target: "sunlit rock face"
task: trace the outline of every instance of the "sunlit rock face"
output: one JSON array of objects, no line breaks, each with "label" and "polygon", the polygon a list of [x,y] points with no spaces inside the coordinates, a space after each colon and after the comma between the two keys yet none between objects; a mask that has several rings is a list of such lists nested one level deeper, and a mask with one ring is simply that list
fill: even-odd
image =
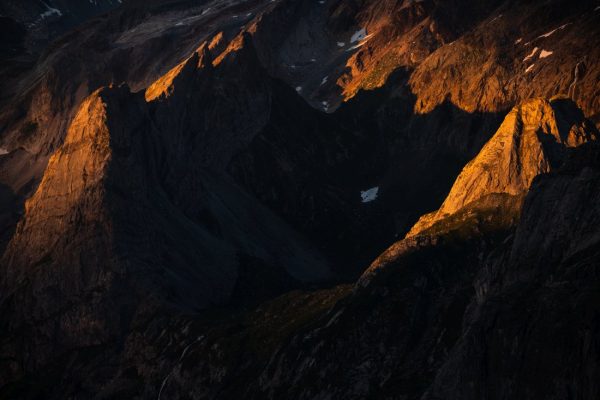
[{"label": "sunlit rock face", "polygon": [[[598,280],[594,275],[598,273],[598,231],[590,226],[598,221],[599,169],[598,144],[588,144],[571,151],[565,164],[560,170],[541,176],[534,181],[523,207],[522,216],[515,233],[495,256],[488,259],[473,283],[477,294],[472,308],[465,316],[464,324],[470,327],[438,374],[424,398],[430,399],[447,397],[465,399],[474,398],[485,393],[492,393],[491,398],[500,399],[512,397],[531,396],[537,398],[567,398],[569,390],[584,399],[595,397],[599,389],[596,383],[588,383],[587,377],[599,373],[598,342],[592,335],[599,327],[595,315],[597,308],[594,301]],[[582,346],[588,349],[583,355],[573,357],[573,352]],[[482,369],[493,371],[490,377],[482,377]],[[551,384],[545,379],[549,376],[553,377]],[[473,385],[462,385],[469,380]],[[582,372],[572,374],[573,369]]]},{"label": "sunlit rock face", "polygon": [[581,110],[571,100],[560,98],[552,100],[535,99],[514,107],[506,117],[496,133],[484,146],[477,156],[464,167],[439,210],[421,217],[406,236],[409,237],[417,235],[441,220],[455,213],[467,205],[491,194],[523,195],[527,192],[534,178],[540,174],[549,172],[561,164],[567,149],[598,139],[598,132],[593,124],[585,118]]},{"label": "sunlit rock face", "polygon": [[597,399],[597,264],[598,138],[600,9],[589,2],[536,2],[405,0],[207,0],[73,1],[4,1],[0,6],[0,71],[0,360],[0,398],[267,399],[511,399],[516,398]]},{"label": "sunlit rock face", "polygon": [[[49,339],[34,342],[24,353],[34,367],[50,361],[55,353],[61,354],[81,347],[106,345],[113,338],[127,333],[134,314],[142,303],[156,301],[185,312],[241,301],[253,302],[308,282],[316,282],[330,278],[329,266],[313,245],[237,186],[221,172],[202,163],[204,148],[181,147],[176,129],[161,131],[161,124],[152,124],[147,103],[142,93],[132,94],[126,86],[98,89],[82,103],[60,148],[52,156],[34,195],[26,202],[24,212],[2,258],[2,291],[5,306],[22,316],[10,320],[5,329],[15,332],[31,325],[36,337]],[[9,339],[2,350],[11,353],[18,350],[18,343]],[[3,380],[19,371],[7,367]]]}]

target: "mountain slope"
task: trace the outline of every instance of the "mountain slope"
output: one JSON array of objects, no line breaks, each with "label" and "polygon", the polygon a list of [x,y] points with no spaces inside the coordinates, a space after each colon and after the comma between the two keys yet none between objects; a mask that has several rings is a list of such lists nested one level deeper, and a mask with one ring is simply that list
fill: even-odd
[{"label": "mountain slope", "polygon": [[[576,398],[585,399],[597,396],[598,386],[592,377],[598,374],[597,308],[598,270],[597,232],[593,227],[598,218],[596,203],[598,176],[598,146],[594,144],[583,146],[575,151],[561,170],[535,180],[524,206],[523,215],[511,243],[498,257],[490,259],[476,281],[477,300],[464,322],[470,326],[438,375],[426,398],[450,397],[462,399],[486,396],[492,399],[504,399],[525,396],[536,398]],[[473,385],[459,384],[466,381]]]},{"label": "mountain slope", "polygon": [[[18,18],[0,16],[9,39],[0,49],[2,80],[0,84],[0,314],[0,398],[410,398],[597,398],[596,351],[596,186],[598,134],[598,7],[592,2],[437,1],[313,0],[163,0],[85,3],[56,0],[47,3],[23,2],[24,18],[35,18],[41,7],[60,7],[73,21],[54,15],[36,29],[24,29]],[[555,329],[558,343],[543,336]]]},{"label": "mountain slope", "polygon": [[478,156],[466,165],[454,184],[450,192],[438,211],[421,217],[407,235],[408,237],[417,235],[448,216],[455,213],[467,205],[493,193],[503,193],[515,196],[526,194],[534,177],[547,172],[561,164],[566,149],[578,146],[589,141],[598,139],[598,133],[593,124],[587,120],[574,103],[565,99],[555,99],[550,101],[535,99],[515,107],[507,116],[498,130],[482,149]]},{"label": "mountain slope", "polygon": [[[580,398],[594,398],[597,388],[582,381],[595,372],[595,347],[589,347],[591,356],[565,355],[587,340],[582,327],[595,328],[593,299],[595,255],[595,211],[581,205],[593,200],[598,145],[589,143],[565,151],[566,164],[535,179],[522,211],[523,194],[491,193],[448,217],[445,224],[399,242],[379,257],[352,290],[342,286],[327,290],[307,293],[292,292],[248,312],[176,317],[161,320],[159,327],[148,328],[142,317],[131,334],[119,372],[105,389],[114,395],[127,388],[131,396],[151,397],[158,392],[170,398],[240,398],[303,398],[428,397],[477,398],[484,395],[499,399],[530,392],[542,397],[551,393],[563,393],[568,385],[585,388]],[[539,337],[527,339],[528,326],[541,334],[560,326],[558,333],[568,344],[564,356],[555,356],[556,341]],[[589,311],[578,317],[559,322],[566,308]],[[154,349],[150,368],[139,350],[147,346]],[[561,114],[570,125],[577,126],[579,113]],[[531,364],[530,373],[522,373],[515,365],[524,361]],[[586,373],[565,375],[583,361]],[[572,284],[584,290],[577,297],[566,294]],[[549,375],[561,377],[552,387],[542,383]],[[583,270],[567,268],[568,272],[559,272],[573,262]],[[465,379],[477,382],[472,389],[463,385]],[[509,170],[499,168],[496,175],[507,177]],[[490,329],[491,324],[499,324],[500,330]],[[508,339],[514,336],[523,338],[516,342]],[[552,312],[560,298],[563,304]],[[596,129],[582,131],[591,136]],[[538,218],[539,213],[554,215]],[[536,104],[551,104],[536,99]]]},{"label": "mountain slope", "polygon": [[[123,336],[127,331],[136,308],[149,297],[183,310],[192,310],[239,299],[254,301],[306,281],[322,280],[329,277],[329,269],[319,254],[297,234],[227,178],[204,167],[196,167],[194,185],[184,193],[192,197],[200,211],[192,215],[186,212],[184,200],[175,192],[168,192],[168,180],[161,179],[169,170],[169,158],[160,144],[169,139],[149,123],[147,104],[141,94],[131,94],[127,87],[101,89],[85,100],[69,130],[65,142],[51,158],[41,183],[33,197],[27,201],[24,214],[2,258],[2,294],[6,313],[22,316],[10,320],[5,332],[29,329],[38,338],[46,340],[29,343],[26,349],[20,349],[18,341],[3,343],[5,351],[19,351],[19,368],[36,368],[58,354],[93,345],[101,345]],[[183,153],[177,161],[186,161]],[[46,305],[38,309],[38,300]],[[250,276],[246,268],[253,268]]]}]

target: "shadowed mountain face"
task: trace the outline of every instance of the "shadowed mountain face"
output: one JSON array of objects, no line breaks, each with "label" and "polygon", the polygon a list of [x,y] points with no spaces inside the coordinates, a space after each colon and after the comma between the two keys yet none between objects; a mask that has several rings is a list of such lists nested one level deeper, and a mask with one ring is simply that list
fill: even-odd
[{"label": "shadowed mountain face", "polygon": [[0,101],[0,349],[0,398],[339,399],[389,398],[416,399],[596,399],[600,395],[598,355],[598,154],[600,6],[592,2],[435,1],[262,0],[240,1],[219,0],[83,1],[0,1],[2,27]]}]

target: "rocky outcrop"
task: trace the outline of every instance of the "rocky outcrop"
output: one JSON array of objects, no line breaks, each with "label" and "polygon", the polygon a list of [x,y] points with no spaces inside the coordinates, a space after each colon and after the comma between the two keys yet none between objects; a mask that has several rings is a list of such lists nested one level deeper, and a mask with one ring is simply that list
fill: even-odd
[{"label": "rocky outcrop", "polygon": [[[597,398],[595,355],[596,216],[594,212],[597,148],[586,144],[599,134],[583,114],[598,123],[597,10],[588,3],[536,2],[289,0],[225,1],[124,0],[125,5],[79,26],[49,45],[40,56],[26,51],[33,37],[10,18],[0,17],[12,38],[0,48],[0,193],[0,295],[0,327],[0,398],[405,398]],[[53,0],[48,7],[86,11],[96,6],[66,0]],[[541,334],[556,329],[562,348],[553,356],[554,342]],[[421,220],[404,240],[399,241],[418,218],[442,204],[441,209]],[[568,93],[584,110],[563,96],[541,101],[557,93]],[[21,2],[36,13],[43,3]],[[362,275],[354,287],[342,284]]]},{"label": "rocky outcrop", "polygon": [[418,235],[440,221],[455,213],[467,205],[493,193],[500,193],[516,196],[525,194],[535,177],[560,165],[567,148],[576,147],[589,141],[598,139],[598,133],[594,125],[588,121],[574,103],[566,99],[558,98],[551,100],[535,99],[515,107],[506,117],[499,129],[473,160],[468,163],[460,174],[439,210],[421,217],[406,236],[409,237]]},{"label": "rocky outcrop", "polygon": [[514,237],[500,254],[490,259],[476,281],[477,299],[469,313],[465,314],[465,333],[445,364],[439,371],[432,387],[424,398],[446,398],[469,399],[484,395],[491,399],[504,399],[525,396],[556,399],[571,398],[590,399],[596,396],[600,388],[592,377],[599,373],[597,332],[599,328],[595,298],[598,285],[597,271],[598,261],[597,231],[592,227],[598,219],[597,200],[598,192],[598,145],[584,145],[574,151],[564,167],[560,171],[542,176],[535,180],[525,203],[522,217]]},{"label": "rocky outcrop", "polygon": [[[305,240],[226,177],[199,164],[188,164],[188,171],[194,174],[193,186],[182,186],[180,191],[169,190],[168,172],[175,162],[166,157],[172,147],[160,146],[169,143],[176,145],[176,139],[156,129],[152,124],[143,94],[132,94],[126,86],[100,89],[85,100],[70,127],[64,143],[51,158],[36,193],[27,201],[24,214],[1,260],[2,276],[1,289],[4,311],[15,316],[7,322],[3,353],[11,354],[11,361],[2,376],[4,382],[29,370],[34,370],[56,358],[85,347],[105,345],[115,340],[120,341],[128,331],[132,316],[140,305],[150,299],[179,310],[196,310],[212,305],[241,301],[252,302],[303,282],[317,281],[330,277],[327,264]],[[32,339],[23,345],[14,333],[24,329],[30,330]],[[186,208],[186,199],[195,200],[196,212],[192,215]],[[176,159],[179,163],[194,161],[181,152]]]},{"label": "rocky outcrop", "polygon": [[[544,18],[536,5],[527,3],[509,10],[498,2],[461,1],[452,6],[439,1],[397,2],[368,1],[364,3],[295,1],[228,3],[217,0],[201,4],[176,4],[156,0],[130,3],[90,23],[79,26],[76,33],[62,37],[38,60],[14,60],[18,74],[8,73],[2,83],[0,101],[1,146],[9,151],[26,150],[19,158],[37,167],[23,170],[33,189],[39,183],[45,163],[63,141],[70,121],[84,98],[99,87],[125,81],[134,91],[145,90],[182,65],[203,43],[207,43],[213,60],[220,60],[248,34],[266,75],[281,80],[314,108],[334,115],[332,124],[320,124],[318,138],[332,130],[350,132],[355,136],[340,143],[343,152],[355,145],[354,137],[361,136],[362,151],[356,151],[347,164],[363,164],[354,171],[336,175],[334,181],[345,183],[331,194],[338,199],[319,206],[319,213],[344,225],[344,239],[350,237],[357,247],[373,238],[360,261],[344,260],[353,276],[378,253],[407,231],[420,215],[435,208],[443,199],[458,172],[478,151],[496,128],[500,118],[515,103],[533,96],[548,96],[558,92],[573,93],[588,116],[597,113],[594,64],[583,58],[593,59],[596,46],[585,49],[579,37],[595,37],[594,10],[582,3]],[[522,71],[525,56],[544,43],[553,44],[554,55],[539,59],[533,72],[512,75],[513,70]],[[9,174],[1,174],[0,183],[7,186],[17,200],[9,213],[16,214],[33,190],[20,191]],[[279,206],[273,211],[306,234],[323,232],[324,226],[304,226],[294,220],[313,220],[292,215]],[[327,231],[328,252],[343,256],[344,241],[336,232]],[[379,186],[378,202],[361,208],[359,192]],[[310,193],[294,213],[314,215]],[[385,229],[363,235],[372,221]],[[521,22],[518,26],[507,26],[515,14]],[[15,218],[7,215],[8,229],[13,231]],[[259,115],[264,101],[251,111]],[[343,210],[340,215],[329,215],[331,210]],[[412,170],[416,180],[401,171]],[[548,5],[554,11],[561,4]],[[253,194],[256,188],[246,187]]]},{"label": "rocky outcrop", "polygon": [[[504,399],[526,396],[562,399],[574,398],[591,399],[597,396],[599,388],[590,377],[598,373],[598,345],[593,333],[598,329],[594,296],[597,285],[597,232],[593,227],[597,220],[595,204],[597,194],[598,146],[592,142],[567,151],[566,164],[553,172],[535,178],[521,215],[521,203],[507,194],[494,194],[480,200],[480,207],[473,204],[452,216],[455,222],[436,232],[404,240],[381,256],[376,274],[372,274],[350,293],[331,292],[315,294],[315,298],[336,299],[337,303],[315,314],[303,314],[309,319],[288,336],[280,338],[276,350],[256,359],[248,366],[238,369],[228,362],[232,355],[224,345],[228,323],[215,335],[201,336],[174,365],[161,391],[177,399],[183,392],[209,398],[216,385],[220,395],[229,398],[241,393],[247,398],[362,398],[370,396],[397,398],[481,398]],[[259,340],[261,334],[249,325],[239,340]],[[218,367],[219,373],[204,374],[211,366]],[[268,322],[279,326],[276,317]]]}]

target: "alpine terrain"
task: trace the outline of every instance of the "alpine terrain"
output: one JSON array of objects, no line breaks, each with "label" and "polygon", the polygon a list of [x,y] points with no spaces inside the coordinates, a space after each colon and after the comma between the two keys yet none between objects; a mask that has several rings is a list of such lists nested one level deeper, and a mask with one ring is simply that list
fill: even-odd
[{"label": "alpine terrain", "polygon": [[294,399],[503,400],[516,399],[595,400],[600,398],[600,6],[599,0],[0,0],[0,399]]}]

